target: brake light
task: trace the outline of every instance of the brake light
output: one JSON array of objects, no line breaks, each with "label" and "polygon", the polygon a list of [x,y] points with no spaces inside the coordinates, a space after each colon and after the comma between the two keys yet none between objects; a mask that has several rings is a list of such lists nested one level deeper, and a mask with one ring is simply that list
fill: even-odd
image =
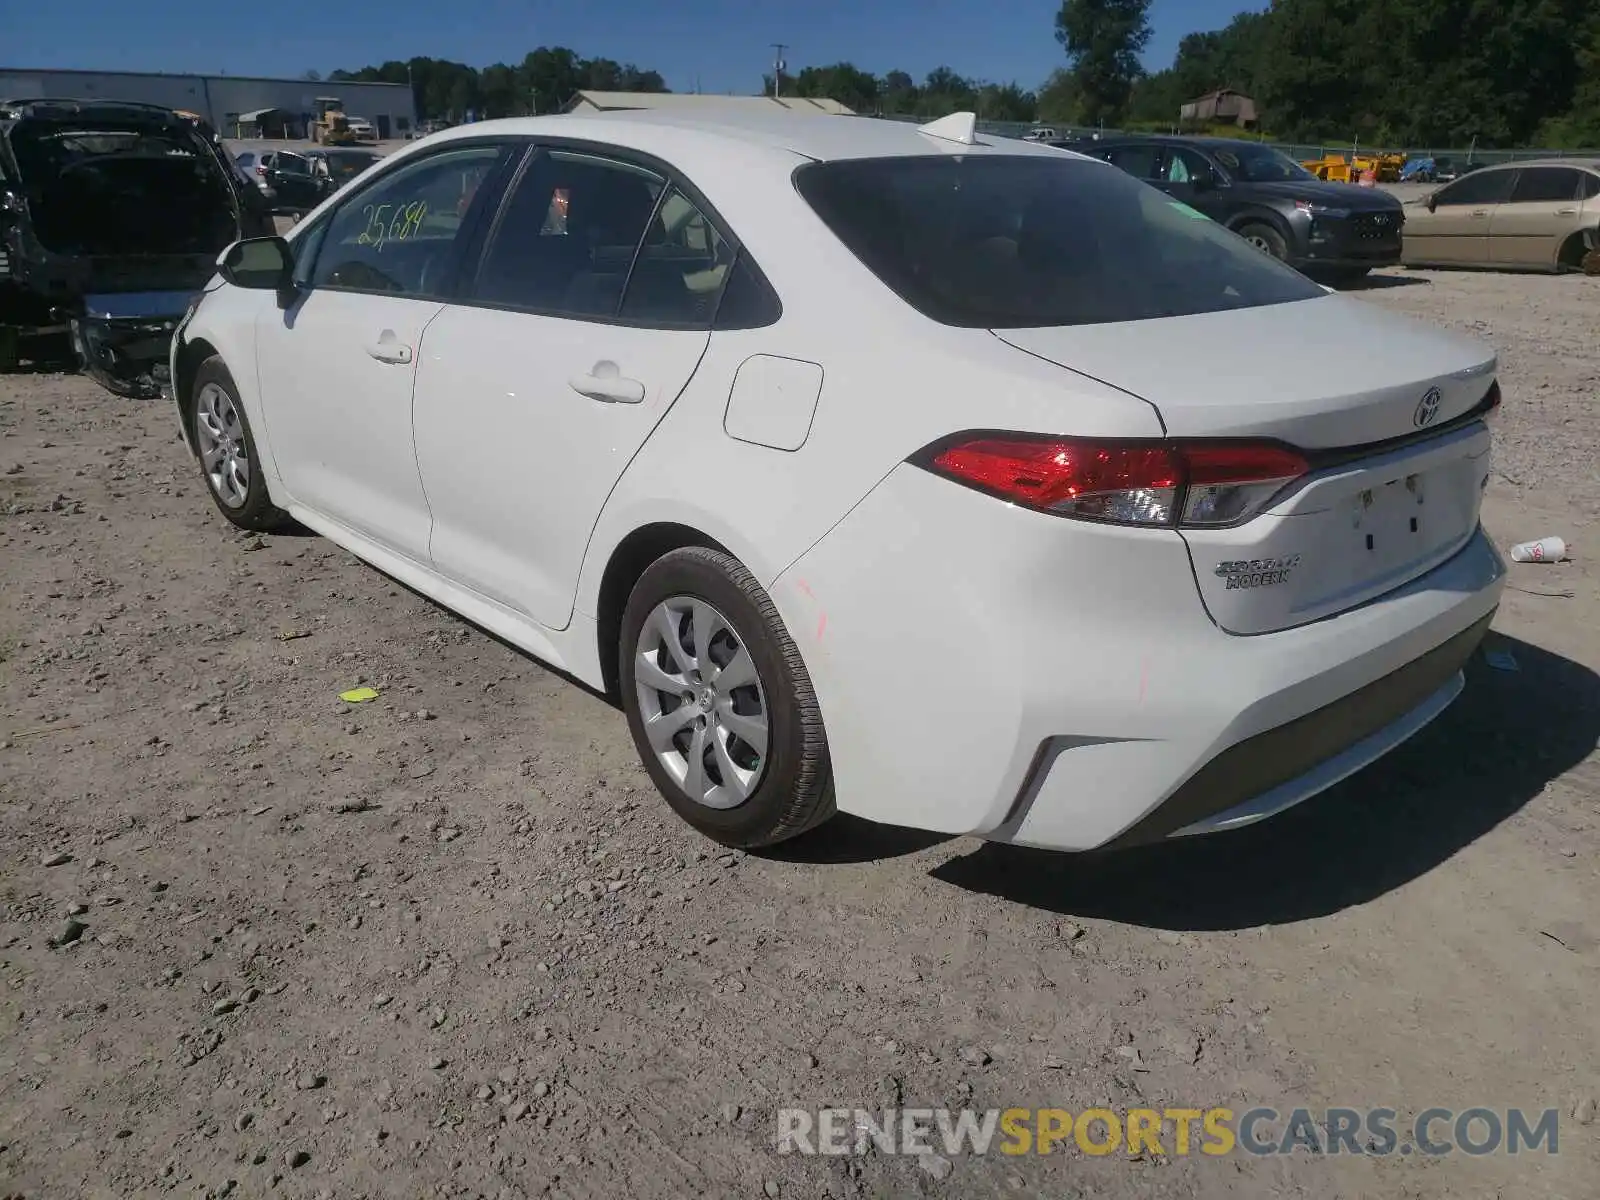
[{"label": "brake light", "polygon": [[915,461],[948,478],[1037,510],[1080,519],[1141,526],[1223,526],[1243,521],[1263,510],[1284,488],[1311,469],[1305,458],[1287,447],[1262,442],[1111,442],[1018,435],[976,437],[943,444]]}]

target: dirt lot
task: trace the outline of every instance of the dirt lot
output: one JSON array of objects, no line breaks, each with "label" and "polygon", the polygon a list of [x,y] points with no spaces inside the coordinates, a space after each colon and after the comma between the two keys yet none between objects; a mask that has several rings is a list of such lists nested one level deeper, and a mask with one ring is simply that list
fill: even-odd
[{"label": "dirt lot", "polygon": [[[1385,763],[1291,814],[1241,833],[1112,857],[1046,855],[841,821],[771,856],[724,855],[676,822],[648,787],[619,712],[311,536],[237,537],[211,508],[165,404],[116,400],[77,378],[41,373],[0,382],[0,1196],[484,1196],[1593,1197],[1600,1174],[1600,1023],[1600,468],[1600,279],[1393,273],[1363,292],[1366,301],[1483,335],[1502,351],[1506,402],[1486,521],[1500,542],[1559,532],[1576,546],[1572,564],[1517,567],[1492,640],[1521,670],[1477,665],[1456,708]],[[1558,1155],[1467,1157],[1021,1157],[801,1159],[772,1152],[777,1107],[892,1106],[1352,1106],[1562,1109]],[[352,708],[335,694],[365,682],[383,697]],[[1361,382],[1360,362],[1306,365]]]}]

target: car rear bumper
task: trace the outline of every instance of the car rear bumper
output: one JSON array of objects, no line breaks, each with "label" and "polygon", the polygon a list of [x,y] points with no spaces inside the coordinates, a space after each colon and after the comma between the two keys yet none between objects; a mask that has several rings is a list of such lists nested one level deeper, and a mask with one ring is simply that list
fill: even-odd
[{"label": "car rear bumper", "polygon": [[194,294],[188,291],[165,291],[86,295],[74,327],[74,345],[86,372],[110,391],[132,397],[152,397],[160,395],[168,381],[168,365],[173,336]]},{"label": "car rear bumper", "polygon": [[1088,525],[1020,510],[910,467],[901,467],[773,584],[772,593],[812,675],[827,723],[839,809],[872,819],[1047,848],[1080,850],[1246,824],[1308,797],[1379,757],[1439,714],[1459,690],[1459,672],[1492,617],[1503,584],[1504,564],[1481,530],[1453,558],[1377,600],[1335,617],[1280,632],[1243,637],[1225,633],[1208,620],[1177,533]]}]

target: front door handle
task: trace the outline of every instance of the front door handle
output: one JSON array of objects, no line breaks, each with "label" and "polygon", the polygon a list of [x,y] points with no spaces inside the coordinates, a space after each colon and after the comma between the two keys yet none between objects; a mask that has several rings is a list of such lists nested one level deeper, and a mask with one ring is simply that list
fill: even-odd
[{"label": "front door handle", "polygon": [[410,346],[400,342],[393,330],[384,329],[376,342],[368,345],[365,351],[374,359],[381,362],[395,364],[410,364],[413,359],[413,351]]},{"label": "front door handle", "polygon": [[1578,209],[1574,207],[1569,207],[1556,210],[1556,215],[1567,216],[1577,214]]},{"label": "front door handle", "polygon": [[615,362],[603,361],[596,364],[590,373],[575,375],[569,379],[569,386],[578,393],[594,400],[609,403],[636,404],[644,401],[646,389],[641,382],[622,376]]},{"label": "front door handle", "polygon": [[1489,217],[1489,213],[1487,209],[1481,209],[1477,210],[1473,210],[1469,215],[1472,219]]}]

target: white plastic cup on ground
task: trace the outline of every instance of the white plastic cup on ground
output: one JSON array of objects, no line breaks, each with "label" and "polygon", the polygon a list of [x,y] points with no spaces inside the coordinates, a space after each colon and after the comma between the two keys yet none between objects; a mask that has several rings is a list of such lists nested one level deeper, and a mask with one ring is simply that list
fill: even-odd
[{"label": "white plastic cup on ground", "polygon": [[1517,562],[1555,562],[1564,559],[1567,553],[1567,545],[1561,537],[1551,536],[1534,541],[1520,543],[1513,546],[1510,551],[1512,559]]}]

